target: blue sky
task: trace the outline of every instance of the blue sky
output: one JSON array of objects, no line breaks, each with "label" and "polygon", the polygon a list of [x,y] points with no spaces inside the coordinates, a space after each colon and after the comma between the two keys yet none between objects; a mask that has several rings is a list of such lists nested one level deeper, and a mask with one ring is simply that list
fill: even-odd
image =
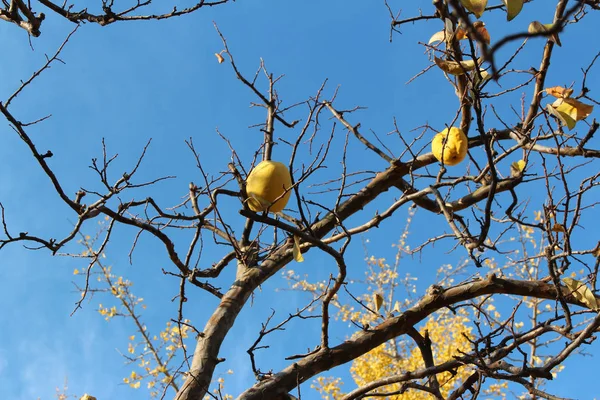
[{"label": "blue sky", "polygon": [[[338,108],[369,107],[348,118],[383,137],[392,130],[394,115],[405,138],[418,135],[410,130],[427,123],[440,130],[454,115],[456,107],[452,89],[435,69],[408,86],[406,81],[430,64],[420,44],[441,28],[439,21],[405,25],[389,44],[389,15],[382,2],[346,1],[283,2],[271,0],[258,2],[244,1],[161,22],[121,23],[105,27],[88,24],[78,29],[60,57],[66,64],[56,63],[15,100],[11,111],[24,122],[52,113],[52,118],[27,130],[41,150],[51,149],[55,155],[49,162],[68,193],[99,187],[93,171],[88,168],[91,158],[101,156],[101,141],[104,137],[110,153],[118,153],[113,178],[129,168],[149,138],[153,140],[139,178],[150,179],[167,174],[178,178],[157,185],[151,194],[165,205],[175,205],[185,195],[188,182],[202,180],[184,140],[192,137],[206,166],[213,175],[226,169],[230,151],[215,133],[215,128],[228,137],[247,166],[263,135],[251,125],[264,121],[262,110],[248,107],[255,98],[234,76],[228,65],[217,63],[214,54],[223,48],[213,26],[214,20],[226,38],[241,70],[251,76],[262,58],[273,74],[286,74],[279,87],[280,97],[288,104],[305,100],[328,78],[328,96],[339,84]],[[79,296],[73,285],[73,269],[83,267],[81,260],[51,256],[45,251],[32,252],[15,245],[4,248],[0,256],[0,397],[13,400],[52,399],[55,388],[68,379],[70,394],[92,393],[99,399],[146,399],[146,391],[134,391],[120,383],[131,369],[115,349],[125,350],[128,336],[135,333],[129,322],[116,319],[107,323],[95,310],[98,304],[110,302],[98,295],[73,316],[69,316]],[[12,231],[62,238],[76,219],[53,192],[50,184],[15,133],[3,122],[0,126],[0,196]],[[161,268],[171,268],[162,248],[151,238],[143,236],[130,264],[127,256],[135,230],[120,228],[106,254],[115,271],[134,281],[133,293],[146,299],[148,309],[144,316],[150,330],[161,329],[178,307],[170,300],[178,291],[178,281],[162,275]],[[277,321],[305,303],[306,295],[275,290],[288,284],[278,277],[255,294],[254,303],[243,311],[222,349],[227,361],[216,374],[233,369],[234,375],[226,377],[226,392],[236,395],[253,383],[246,352],[273,306]],[[0,61],[0,98],[5,99],[57,48],[74,26],[48,14],[40,38],[32,40],[35,51],[30,50],[26,34],[11,24],[0,22],[0,51],[7,56]],[[580,38],[592,38],[599,19],[593,15],[561,36],[563,47],[557,49],[548,80],[550,85],[580,84],[580,71],[598,50],[597,42]],[[286,367],[285,355],[303,352],[318,341],[319,324],[302,324],[303,333],[291,343],[284,332],[273,335],[269,343],[273,347],[257,357],[263,369]],[[578,356],[569,361],[557,384],[548,386],[564,396],[586,399],[595,394],[590,386],[564,388],[573,377],[588,383],[594,375],[594,358]],[[400,236],[407,210],[401,210],[394,220],[363,236],[369,240],[368,253],[380,257],[394,257],[392,246]],[[406,264],[406,271],[423,279],[422,290],[440,263],[458,263],[465,255],[457,251],[448,257],[442,246]],[[201,328],[217,302],[203,293],[190,293],[187,316]],[[309,254],[305,263],[291,266],[300,273],[308,273],[314,281],[335,272],[332,260],[318,254]],[[386,165],[352,140],[349,168],[379,170]],[[553,10],[535,3],[507,27],[525,29],[532,16],[544,22],[551,20]],[[359,239],[351,249],[350,277],[362,278],[364,251]],[[517,58],[522,70],[536,64],[544,42],[539,39]],[[412,229],[414,243],[420,243],[436,220],[422,214]],[[493,38],[507,31],[503,14],[495,12],[485,19]],[[497,104],[502,115],[514,122],[510,106],[518,103],[522,92],[516,92]],[[200,260],[204,267],[216,261],[222,253],[210,247]],[[275,147],[274,159],[288,160],[289,150],[283,145]],[[299,129],[277,128],[276,135],[292,139]],[[349,331],[340,325],[333,336],[342,341]],[[590,89],[600,89],[596,78],[587,82]],[[417,8],[406,7],[403,16],[415,15]],[[303,399],[318,398],[305,387]],[[98,227],[89,223],[85,233],[93,234]],[[384,209],[385,205],[367,207],[367,212]],[[423,10],[430,10],[430,2],[422,1]],[[224,286],[231,271],[219,282]],[[319,178],[331,176],[326,170]]]}]

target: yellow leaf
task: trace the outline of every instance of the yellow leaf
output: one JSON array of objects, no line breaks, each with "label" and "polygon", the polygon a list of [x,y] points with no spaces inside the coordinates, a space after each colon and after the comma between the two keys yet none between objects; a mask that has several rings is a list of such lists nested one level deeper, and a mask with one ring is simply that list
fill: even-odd
[{"label": "yellow leaf", "polygon": [[569,294],[573,296],[573,297],[593,310],[598,310],[598,302],[592,291],[585,284],[581,282],[571,278],[566,277],[562,279],[568,289],[565,294]]},{"label": "yellow leaf", "polygon": [[223,63],[224,61],[224,57],[219,53],[215,53],[215,55],[219,64]]},{"label": "yellow leaf", "polygon": [[[468,60],[459,62],[455,61],[448,60],[444,60],[437,57],[433,57],[437,66],[445,72],[454,75],[461,75],[465,73],[474,69],[476,65],[474,60]],[[483,59],[479,59],[477,64],[481,64],[482,60]]]},{"label": "yellow leaf", "polygon": [[304,260],[303,256],[300,249],[299,237],[295,235],[294,234],[294,239],[293,254],[294,260],[298,262],[303,262]]},{"label": "yellow leaf", "polygon": [[135,339],[135,335],[131,335],[129,338],[130,341],[133,341]]},{"label": "yellow leaf", "polygon": [[577,122],[586,118],[591,114],[593,110],[593,106],[585,104],[576,99],[566,98],[562,99],[561,104],[557,108],[558,110],[566,113]]},{"label": "yellow leaf", "polygon": [[487,5],[487,0],[461,0],[461,4],[469,11],[473,13],[477,18],[480,18],[484,12]]},{"label": "yellow leaf", "polygon": [[523,6],[523,0],[504,0],[507,10],[507,20],[510,21],[516,17],[521,11]]},{"label": "yellow leaf", "polygon": [[[533,34],[538,33],[544,34],[552,30],[554,26],[553,24],[543,24],[538,21],[534,21],[530,23],[528,28],[528,32]],[[545,35],[553,42],[559,46],[561,46],[561,43],[557,33],[552,33],[554,34]]]},{"label": "yellow leaf", "polygon": [[74,269],[73,274],[75,275],[79,274],[79,270],[78,269]]},{"label": "yellow leaf", "polygon": [[373,295],[373,299],[375,307],[375,311],[379,311],[379,310],[383,304],[384,300],[383,296],[382,295],[378,293],[374,293]]},{"label": "yellow leaf", "polygon": [[554,103],[547,105],[547,110],[561,121],[561,123],[571,129],[575,126],[576,122],[587,118],[593,110],[593,106],[583,103],[578,100],[569,97],[572,92],[570,89],[565,89],[562,94],[559,87],[552,88],[546,89],[546,92],[556,97],[561,95],[565,97],[559,97]]},{"label": "yellow leaf", "polygon": [[567,126],[569,130],[573,129],[576,125],[576,121],[563,111],[559,110],[549,103],[546,108],[549,113],[554,116],[558,118],[562,125]]},{"label": "yellow leaf", "polygon": [[526,165],[524,160],[519,160],[519,161],[511,163],[511,176],[519,176],[524,170]]}]

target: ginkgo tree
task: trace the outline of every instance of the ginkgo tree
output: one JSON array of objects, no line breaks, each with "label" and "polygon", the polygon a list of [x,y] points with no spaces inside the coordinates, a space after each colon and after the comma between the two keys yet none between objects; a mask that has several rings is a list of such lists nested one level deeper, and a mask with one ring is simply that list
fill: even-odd
[{"label": "ginkgo tree", "polygon": [[[98,303],[97,311],[108,323],[114,318],[125,318],[131,326],[132,333],[127,339],[127,347],[122,352],[125,362],[132,367],[129,375],[123,377],[122,382],[134,389],[142,389],[142,383],[151,398],[162,397],[170,390],[177,392],[180,386],[173,374],[178,374],[181,353],[186,353],[186,340],[195,330],[188,319],[175,319],[166,322],[165,328],[156,334],[151,332],[144,321],[146,306],[143,299],[134,294],[132,282],[114,274],[111,267],[102,261],[103,257],[95,262],[96,271],[85,272],[75,268],[74,274],[88,282],[91,277],[98,282],[93,289],[77,285],[78,290],[83,296],[95,294],[97,299],[101,295],[109,304]],[[83,255],[94,254],[94,246],[100,235],[107,228],[103,225],[95,237],[85,236],[79,242],[84,246]],[[219,378],[219,386],[215,392],[220,393],[223,378]],[[230,398],[227,394],[224,398]]]},{"label": "ginkgo tree", "polygon": [[[214,22],[219,49],[203,49],[222,75],[236,81],[252,96],[251,111],[263,121],[232,135],[217,130],[215,137],[226,145],[220,166],[205,160],[219,151],[205,144],[206,136],[186,140],[187,156],[195,166],[176,178],[161,172],[161,156],[152,159],[150,141],[122,172],[113,151],[103,140],[100,157],[90,155],[95,182],[82,181],[76,190],[64,183],[73,166],[57,167],[55,152],[39,148],[53,145],[38,135],[50,115],[28,120],[32,112],[22,107],[41,76],[52,75],[75,37],[91,23],[102,26],[133,21],[172,19],[233,1],[198,2],[180,10],[142,1],[126,6],[103,0],[96,10],[46,1],[6,0],[0,7],[0,18],[34,42],[45,39],[41,28],[52,22],[78,25],[31,76],[15,80],[15,89],[2,94],[3,135],[15,135],[49,184],[47,194],[34,187],[36,198],[57,197],[73,226],[51,233],[13,228],[15,210],[0,204],[3,227],[0,249],[17,244],[86,262],[76,268],[77,313],[92,307],[108,321],[122,316],[133,324],[122,351],[133,371],[118,382],[153,396],[189,400],[210,398],[279,399],[322,397],[349,400],[369,397],[454,399],[493,396],[557,399],[548,380],[560,380],[562,367],[590,347],[600,326],[597,280],[600,252],[595,225],[599,181],[596,109],[598,57],[591,39],[583,47],[568,31],[598,25],[599,0],[522,1],[435,0],[430,4],[386,3],[392,40],[402,46],[403,59],[422,60],[423,70],[406,71],[390,64],[389,69],[412,85],[434,82],[418,94],[431,102],[428,120],[415,120],[408,102],[386,120],[387,136],[367,129],[360,120],[367,114],[359,99],[348,99],[329,79],[299,96],[286,93],[282,71],[269,70],[269,59],[260,59],[255,70],[234,50],[245,44],[232,42]],[[145,300],[135,295],[126,273],[105,261],[128,239],[129,253],[162,249],[168,264],[151,259],[144,268],[163,271],[165,280],[156,283],[156,291],[171,290],[176,310],[157,333],[143,323]],[[367,267],[356,254],[371,235],[395,242],[399,217],[408,208],[410,224],[396,245],[395,262],[367,257]],[[222,371],[250,370],[252,378],[241,391],[229,395]],[[233,326],[247,310],[263,318],[251,341]],[[215,104],[237,104],[226,92],[193,94],[214,97]],[[399,33],[418,25],[418,50]],[[555,51],[579,47],[568,63],[559,63]],[[275,296],[259,311],[252,306],[269,295]],[[56,18],[47,20],[37,8],[50,10]],[[302,305],[295,304],[299,289],[306,298]],[[283,347],[270,358],[264,356],[276,345]],[[170,68],[179,75],[187,71],[174,63]],[[149,179],[143,168],[160,173]],[[168,180],[173,190],[161,189]],[[277,284],[291,283],[290,291]]]}]

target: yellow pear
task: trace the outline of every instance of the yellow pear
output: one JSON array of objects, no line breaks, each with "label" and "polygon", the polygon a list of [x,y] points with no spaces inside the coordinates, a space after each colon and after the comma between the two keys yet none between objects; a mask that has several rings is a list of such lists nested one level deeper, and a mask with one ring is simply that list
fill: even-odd
[{"label": "yellow pear", "polygon": [[437,134],[432,141],[432,152],[436,159],[446,165],[452,166],[458,164],[466,157],[468,148],[468,139],[462,130],[452,126],[450,129],[447,128]]},{"label": "yellow pear", "polygon": [[251,171],[246,181],[246,190],[248,197],[248,205],[251,210],[257,212],[268,210],[274,213],[282,211],[285,207],[291,194],[290,188],[292,186],[290,173],[288,167],[279,162],[271,161],[262,161]]}]

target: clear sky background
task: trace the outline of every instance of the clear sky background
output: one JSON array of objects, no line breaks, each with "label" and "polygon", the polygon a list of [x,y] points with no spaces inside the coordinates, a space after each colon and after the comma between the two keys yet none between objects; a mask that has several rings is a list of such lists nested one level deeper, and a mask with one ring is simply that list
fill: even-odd
[{"label": "clear sky background", "polygon": [[[326,93],[330,96],[339,84],[338,108],[351,108],[358,105],[369,108],[347,118],[384,137],[393,129],[393,116],[408,139],[419,134],[410,130],[427,123],[440,130],[455,117],[456,104],[453,91],[436,69],[407,86],[406,81],[430,64],[421,44],[442,27],[439,21],[404,26],[389,43],[389,13],[381,1],[243,1],[203,10],[191,15],[158,22],[119,23],[104,27],[86,23],[72,38],[60,57],[66,64],[56,63],[15,101],[11,111],[22,121],[30,121],[52,113],[52,118],[27,130],[41,151],[51,149],[55,156],[49,162],[68,193],[74,194],[81,187],[98,188],[97,178],[89,167],[91,158],[101,157],[101,141],[104,137],[109,153],[120,154],[112,175],[114,180],[130,167],[150,137],[153,141],[138,179],[174,174],[177,178],[135,195],[141,199],[149,193],[167,207],[180,203],[190,181],[202,182],[184,139],[192,137],[210,174],[226,170],[230,152],[215,132],[215,127],[231,141],[247,167],[262,140],[262,132],[249,126],[264,121],[263,110],[248,107],[255,98],[235,77],[229,65],[217,63],[214,54],[223,48],[212,22],[218,23],[241,70],[251,77],[262,58],[271,72],[285,75],[279,87],[280,97],[289,105],[314,95],[324,80],[329,79]],[[95,311],[99,303],[110,305],[109,297],[95,296],[70,318],[79,293],[75,291],[73,270],[85,266],[79,259],[51,257],[47,251],[31,252],[15,244],[0,251],[0,398],[17,400],[50,399],[67,378],[70,394],[89,392],[99,399],[146,399],[146,390],[135,391],[120,382],[131,370],[117,350],[126,351],[127,337],[136,331],[129,321],[114,319],[108,323]],[[0,124],[0,200],[6,209],[10,230],[48,237],[64,237],[76,218],[60,200],[23,143],[4,120]],[[148,308],[143,317],[151,332],[157,332],[176,314],[177,303],[170,300],[178,293],[179,281],[162,275],[161,268],[173,270],[161,246],[148,236],[142,238],[130,264],[127,256],[135,230],[119,228],[106,255],[115,272],[135,282],[133,293],[144,298]],[[278,321],[309,299],[302,293],[275,291],[288,285],[278,276],[263,287],[241,314],[221,353],[229,361],[218,368],[215,377],[231,368],[235,374],[226,376],[226,392],[236,395],[254,383],[246,352],[273,307]],[[75,26],[49,13],[42,27],[42,37],[33,40],[32,52],[25,32],[8,23],[0,22],[0,98],[5,100],[60,44]],[[549,86],[580,84],[580,71],[599,50],[596,37],[599,18],[592,15],[560,36],[564,47],[556,49],[548,81]],[[272,335],[267,342],[272,348],[258,354],[260,369],[277,371],[289,364],[283,358],[318,344],[319,324],[305,322],[295,328],[302,333],[289,342],[289,331]],[[594,386],[596,358],[575,356],[566,363],[566,370],[547,388],[570,398],[589,399],[598,393]],[[550,22],[555,2],[536,1],[508,26],[501,11],[484,17],[493,39],[510,30],[525,30],[531,19]],[[402,209],[395,218],[363,236],[369,255],[392,258],[407,212]],[[402,265],[405,271],[420,277],[420,292],[427,287],[440,263],[459,263],[466,255],[458,251],[449,257],[442,246]],[[186,314],[200,329],[218,302],[206,293],[189,292]],[[325,279],[336,268],[329,258],[309,253],[304,264],[291,264],[296,272],[310,274],[311,280]],[[350,169],[382,170],[386,166],[351,139]],[[411,243],[420,243],[441,220],[419,215],[411,230]],[[350,280],[363,277],[365,251],[360,240],[350,249]],[[539,38],[518,56],[517,63],[524,70],[537,65],[544,41]],[[510,106],[518,108],[521,94],[531,95],[529,87],[497,103],[497,110],[512,123],[516,120]],[[208,267],[223,254],[211,248],[202,256],[201,267]],[[397,0],[393,7],[405,6],[402,16],[416,16],[418,6]],[[287,162],[290,153],[285,146],[276,146],[273,158]],[[352,331],[340,324],[332,335],[340,342]],[[278,127],[275,135],[291,140],[299,132]],[[333,373],[342,374],[348,391],[353,386],[348,374],[341,369]],[[597,69],[587,86],[599,90]],[[319,398],[306,384],[303,395],[305,399]],[[416,2],[429,14],[431,1]],[[89,223],[84,232],[94,235],[97,226]],[[531,192],[533,210],[542,206]],[[588,238],[597,237],[597,228],[589,227]],[[234,272],[230,270],[219,283],[225,285]],[[290,119],[303,118],[301,111],[290,114]],[[600,350],[596,344],[587,349],[591,354]],[[389,203],[367,209],[369,214]],[[237,209],[233,204],[228,212],[235,216]],[[510,54],[510,45],[499,57]],[[491,92],[500,89],[494,82]]]}]

